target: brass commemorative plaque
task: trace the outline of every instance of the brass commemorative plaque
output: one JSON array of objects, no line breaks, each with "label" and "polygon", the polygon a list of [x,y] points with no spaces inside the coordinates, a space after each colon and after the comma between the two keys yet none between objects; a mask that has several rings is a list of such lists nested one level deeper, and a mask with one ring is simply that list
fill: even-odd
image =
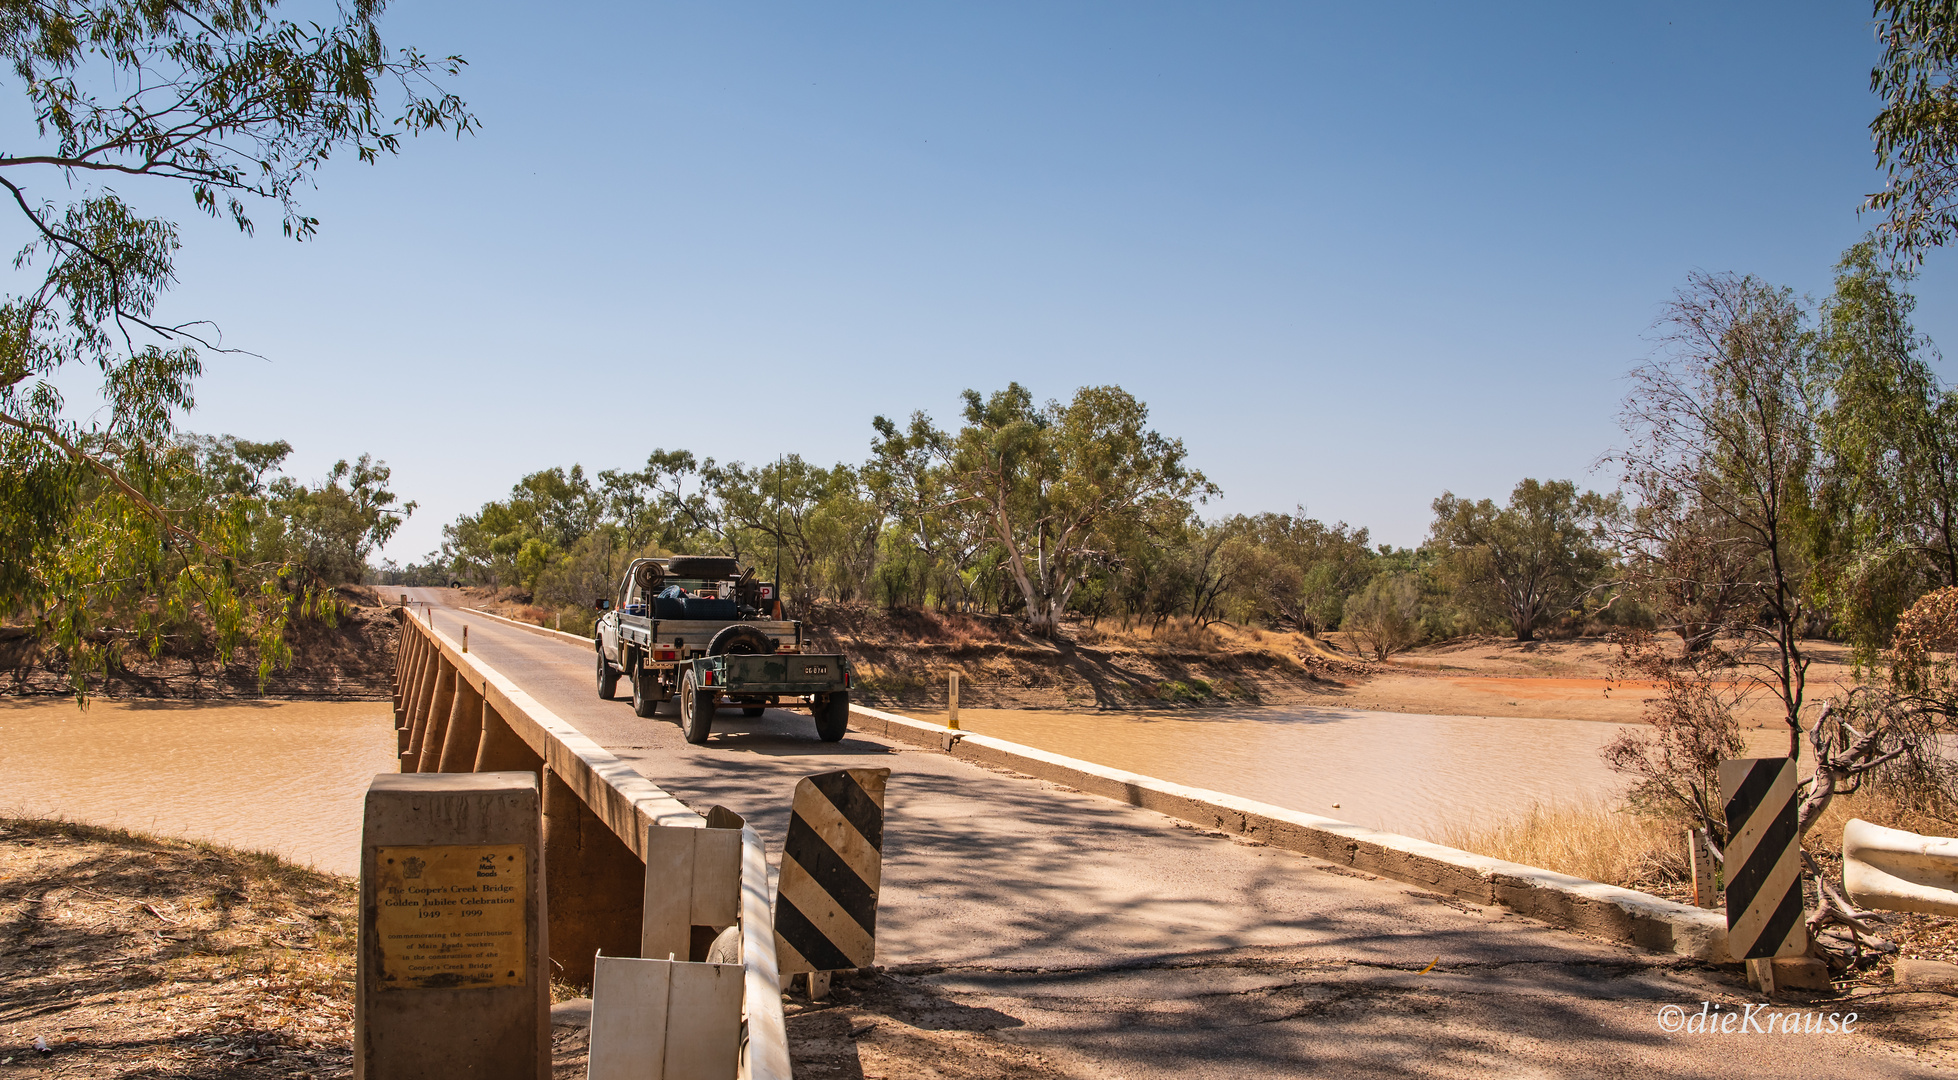
[{"label": "brass commemorative plaque", "polygon": [[526,918],[526,849],[524,845],[376,847],[377,878],[375,927],[383,989],[436,989],[525,985],[529,946]]}]

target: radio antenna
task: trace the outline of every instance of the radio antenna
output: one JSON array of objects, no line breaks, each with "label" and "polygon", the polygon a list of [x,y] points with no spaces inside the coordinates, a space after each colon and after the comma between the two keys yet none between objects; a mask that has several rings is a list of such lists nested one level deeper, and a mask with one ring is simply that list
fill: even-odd
[{"label": "radio antenna", "polygon": [[774,585],[779,603],[783,587],[780,571],[780,561],[782,546],[782,483],[783,456],[778,453],[776,505],[777,528],[775,536],[775,564]]}]

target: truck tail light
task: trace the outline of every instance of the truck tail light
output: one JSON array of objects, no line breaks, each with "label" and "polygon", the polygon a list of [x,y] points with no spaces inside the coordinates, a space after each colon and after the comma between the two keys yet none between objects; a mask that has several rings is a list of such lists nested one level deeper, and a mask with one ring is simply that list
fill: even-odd
[{"label": "truck tail light", "polygon": [[715,684],[715,672],[711,669],[707,669],[703,675],[703,685],[712,686]]}]

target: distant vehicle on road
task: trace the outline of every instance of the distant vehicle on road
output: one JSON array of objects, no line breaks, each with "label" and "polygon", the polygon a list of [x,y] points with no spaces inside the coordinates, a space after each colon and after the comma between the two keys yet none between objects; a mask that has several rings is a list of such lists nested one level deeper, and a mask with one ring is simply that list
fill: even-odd
[{"label": "distant vehicle on road", "polygon": [[682,732],[689,743],[706,742],[715,711],[723,703],[740,707],[746,716],[760,716],[769,705],[806,705],[813,715],[820,740],[841,740],[847,729],[851,670],[842,654],[805,654],[801,622],[783,620],[775,583],[758,581],[753,571],[727,556],[678,555],[663,559],[636,559],[625,571],[615,598],[600,600],[593,632],[599,697],[613,699],[621,676],[631,680],[634,713],[650,719],[662,702],[678,698]]}]

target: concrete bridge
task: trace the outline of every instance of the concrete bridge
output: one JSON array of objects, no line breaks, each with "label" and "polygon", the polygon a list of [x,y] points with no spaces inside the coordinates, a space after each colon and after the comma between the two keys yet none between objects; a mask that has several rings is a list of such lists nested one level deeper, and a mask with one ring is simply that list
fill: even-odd
[{"label": "concrete bridge", "polygon": [[[446,590],[406,590],[448,639],[466,634],[473,660],[493,669],[637,774],[699,813],[721,804],[743,815],[778,859],[795,781],[813,772],[869,765],[890,767],[877,959],[924,1006],[894,1022],[971,1031],[970,1037],[1033,1051],[1067,1074],[1081,1077],[1514,1076],[1814,1076],[1911,1077],[1949,1074],[1900,1050],[1871,1014],[1849,1035],[1670,1034],[1660,1021],[1668,1005],[1696,1013],[1709,1001],[1727,1010],[1755,1000],[1734,971],[1688,957],[1561,929],[1505,908],[1208,828],[1059,783],[945,754],[909,739],[856,730],[836,745],[817,742],[807,712],[772,710],[753,720],[724,710],[707,745],[687,745],[672,717],[638,719],[627,702],[596,698],[590,645],[446,605]],[[580,882],[551,878],[553,952],[631,954],[640,932],[631,904],[644,868],[601,824],[611,812],[575,776],[546,787],[547,856]],[[1777,1008],[1846,1009],[1828,1002]]]}]

